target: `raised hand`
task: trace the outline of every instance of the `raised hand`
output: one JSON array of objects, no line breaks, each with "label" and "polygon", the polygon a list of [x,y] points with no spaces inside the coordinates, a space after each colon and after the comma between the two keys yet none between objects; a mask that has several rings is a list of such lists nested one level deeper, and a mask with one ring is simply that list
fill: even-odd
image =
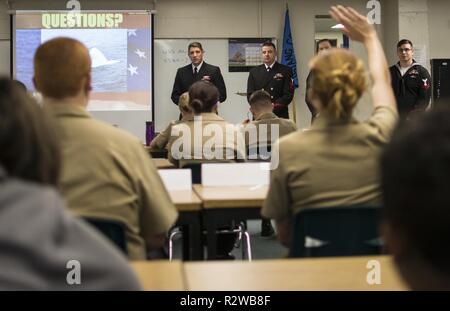
[{"label": "raised hand", "polygon": [[364,43],[375,35],[376,37],[376,32],[373,26],[368,23],[366,16],[361,15],[355,9],[348,7],[339,6],[332,6],[330,10],[330,14],[332,18],[346,27],[342,31],[349,37],[353,40]]}]

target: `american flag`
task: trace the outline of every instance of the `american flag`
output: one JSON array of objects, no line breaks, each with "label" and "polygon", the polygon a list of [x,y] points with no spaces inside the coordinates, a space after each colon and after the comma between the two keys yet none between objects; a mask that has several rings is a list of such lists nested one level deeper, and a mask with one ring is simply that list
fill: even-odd
[{"label": "american flag", "polygon": [[151,66],[151,49],[150,45],[151,39],[151,34],[150,29],[128,29],[128,44],[127,67],[127,87],[128,91],[145,91],[150,88]]}]

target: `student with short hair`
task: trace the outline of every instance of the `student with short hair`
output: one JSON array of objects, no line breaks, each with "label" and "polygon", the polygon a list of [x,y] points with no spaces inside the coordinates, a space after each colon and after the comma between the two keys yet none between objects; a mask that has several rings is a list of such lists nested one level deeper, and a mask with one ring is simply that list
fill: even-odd
[{"label": "student with short hair", "polygon": [[[273,112],[273,104],[270,97],[270,94],[262,90],[258,90],[251,95],[249,100],[250,108],[249,108],[254,118],[250,123],[249,119],[244,125],[245,142],[246,142],[246,149],[254,152],[259,145],[270,146],[278,139],[297,130],[297,127],[294,122],[288,119],[278,117]],[[253,135],[245,130],[249,126],[256,129],[256,135]],[[278,132],[278,137],[273,137],[271,130],[276,125]],[[265,136],[260,131],[267,129]],[[247,153],[250,157],[253,154]]]},{"label": "student with short hair", "polygon": [[[60,153],[58,141],[50,117],[19,87],[7,78],[0,78],[0,250],[0,290],[139,290],[140,286],[123,255],[108,241],[83,222],[75,218],[66,211],[65,203],[55,189],[60,175]],[[74,278],[68,278],[72,261],[80,264],[80,283]]]},{"label": "student with short hair", "polygon": [[37,89],[43,96],[44,106],[51,114],[56,125],[62,150],[63,166],[59,186],[70,210],[79,216],[117,221],[124,226],[129,258],[133,260],[143,260],[151,250],[158,250],[164,245],[167,232],[175,222],[178,214],[153,163],[138,139],[126,132],[110,125],[93,119],[86,110],[92,85],[91,62],[88,49],[79,41],[69,38],[55,38],[44,43],[38,48],[34,57],[34,74],[33,81]]},{"label": "student with short hair", "polygon": [[[269,93],[262,90],[257,90],[249,98],[250,110],[255,120],[244,124],[243,133],[245,139],[248,159],[270,160],[269,154],[270,156],[271,147],[278,139],[297,130],[295,123],[288,119],[280,118],[273,113],[273,104]],[[261,223],[261,236],[266,237],[272,236],[274,234],[274,230],[269,219],[263,219]]]}]

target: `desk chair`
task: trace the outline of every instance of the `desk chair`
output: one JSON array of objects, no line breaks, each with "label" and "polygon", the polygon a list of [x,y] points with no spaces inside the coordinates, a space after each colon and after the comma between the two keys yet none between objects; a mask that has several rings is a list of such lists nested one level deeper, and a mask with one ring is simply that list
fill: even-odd
[{"label": "desk chair", "polygon": [[293,233],[290,252],[290,257],[316,257],[339,256],[348,256],[381,254],[383,243],[379,237],[378,228],[381,208],[369,206],[350,206],[346,207],[312,208],[302,209],[294,218]]},{"label": "desk chair", "polygon": [[[234,247],[239,247],[244,237],[246,242],[247,257],[250,262],[252,260],[250,236],[248,232],[244,223],[242,223],[234,229],[227,229],[223,228],[216,231],[216,234],[220,234],[223,235],[233,233],[239,234]],[[202,172],[201,174],[202,163],[191,163],[183,166],[182,169],[191,169],[192,184],[202,184]],[[177,227],[169,231],[169,260],[173,260],[173,241],[176,236],[183,232]],[[244,248],[242,244],[242,258],[245,258]]]},{"label": "desk chair", "polygon": [[191,163],[183,166],[180,168],[186,169],[190,169],[191,171],[192,180],[192,184],[201,184],[201,167],[202,163]]},{"label": "desk chair", "polygon": [[[270,162],[271,160],[271,146],[270,144],[266,145],[259,145],[259,144],[255,146],[246,146],[247,158],[247,162]],[[257,157],[254,159],[249,157]]]},{"label": "desk chair", "polygon": [[[235,244],[235,248],[242,246],[242,259],[246,258],[245,257],[245,250],[246,252],[248,261],[252,261],[252,255],[250,235],[246,229],[245,223],[241,223],[236,229],[220,229],[216,231],[216,234],[227,234],[234,233],[238,234],[238,238]],[[172,261],[173,259],[173,241],[176,236],[182,234],[182,232],[179,227],[173,227],[169,232],[169,260]],[[243,237],[245,237],[245,242],[246,246],[244,249],[244,244],[240,245],[244,241]]]},{"label": "desk chair", "polygon": [[149,152],[152,158],[163,158],[167,159],[168,157],[168,150],[166,149],[149,149]]},{"label": "desk chair", "polygon": [[126,255],[128,254],[126,240],[125,236],[125,232],[122,224],[116,221],[87,217],[82,217],[82,219],[88,223],[105,236],[117,247]]}]

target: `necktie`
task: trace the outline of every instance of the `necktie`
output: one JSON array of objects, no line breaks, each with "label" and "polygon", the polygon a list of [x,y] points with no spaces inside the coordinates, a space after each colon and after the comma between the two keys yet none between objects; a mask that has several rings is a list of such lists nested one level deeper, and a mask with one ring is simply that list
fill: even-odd
[{"label": "necktie", "polygon": [[194,67],[194,76],[196,77],[198,74],[198,68],[196,67]]},{"label": "necktie", "polygon": [[270,72],[272,68],[271,67],[267,67],[267,72]]}]

